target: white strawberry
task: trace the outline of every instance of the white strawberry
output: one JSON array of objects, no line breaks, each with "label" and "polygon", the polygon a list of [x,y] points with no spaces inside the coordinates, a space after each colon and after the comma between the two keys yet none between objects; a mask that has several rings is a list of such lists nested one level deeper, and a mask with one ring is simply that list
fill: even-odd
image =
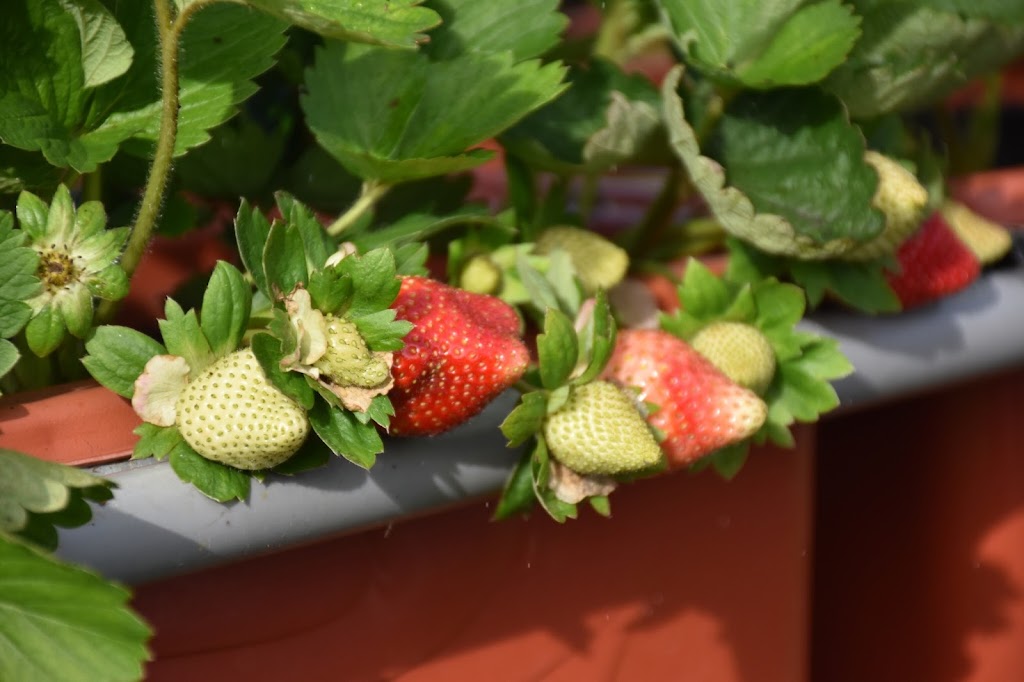
[{"label": "white strawberry", "polygon": [[251,349],[242,349],[225,356],[205,369],[181,391],[176,404],[176,425],[185,441],[201,456],[239,469],[252,470],[271,468],[287,460],[301,447],[309,431],[309,423],[305,410],[270,383]]},{"label": "white strawberry", "polygon": [[690,341],[691,347],[713,363],[720,371],[737,384],[751,390],[759,395],[763,395],[773,380],[777,365],[775,351],[763,333],[752,325],[740,322],[728,321],[715,321],[699,330]]},{"label": "white strawberry", "polygon": [[841,255],[844,260],[860,261],[869,260],[894,253],[905,240],[917,230],[925,216],[929,198],[927,190],[918,180],[916,176],[893,159],[869,149],[865,154],[864,160],[873,167],[878,176],[878,185],[872,201],[873,206],[885,215],[885,225],[881,234]]},{"label": "white strawberry", "polygon": [[661,449],[633,401],[616,385],[607,381],[596,381],[573,388],[567,403],[546,419],[543,430],[547,444],[553,457],[578,474],[612,476],[651,468],[663,460]]}]

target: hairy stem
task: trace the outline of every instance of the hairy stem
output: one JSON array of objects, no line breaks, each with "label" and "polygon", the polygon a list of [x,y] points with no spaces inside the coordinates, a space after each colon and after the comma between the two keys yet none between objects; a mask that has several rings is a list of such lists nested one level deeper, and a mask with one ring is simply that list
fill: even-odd
[{"label": "hairy stem", "polygon": [[372,209],[376,204],[390,189],[391,185],[371,180],[365,180],[362,186],[360,195],[348,210],[336,219],[332,224],[327,227],[327,232],[333,237],[337,237],[354,224],[368,211]]},{"label": "hairy stem", "polygon": [[[161,109],[158,135],[142,199],[126,246],[120,261],[121,268],[128,276],[132,276],[148,246],[158,220],[171,170],[177,136],[179,116],[179,85],[178,54],[181,35],[189,19],[210,2],[200,1],[187,5],[178,15],[174,14],[172,0],[153,0],[159,46],[160,61],[159,65],[160,75]],[[105,301],[99,306],[98,315],[99,321],[108,321],[116,311],[116,302]]]}]

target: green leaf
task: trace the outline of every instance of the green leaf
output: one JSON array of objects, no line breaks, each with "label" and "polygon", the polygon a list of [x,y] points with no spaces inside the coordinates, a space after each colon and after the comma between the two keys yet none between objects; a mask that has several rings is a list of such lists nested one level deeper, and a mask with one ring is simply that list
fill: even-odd
[{"label": "green leaf", "polygon": [[136,330],[125,327],[107,325],[98,328],[92,338],[87,341],[85,346],[87,354],[82,362],[93,378],[106,387],[125,398],[131,398],[134,392],[134,382],[143,371],[147,362],[154,356],[166,353],[166,349],[158,342]]},{"label": "green leaf", "polygon": [[248,325],[252,302],[252,290],[236,267],[226,262],[220,261],[216,264],[203,298],[200,323],[202,331],[209,343],[214,358],[222,357],[238,348]]},{"label": "green leaf", "polygon": [[304,285],[309,279],[303,239],[298,227],[289,223],[281,223],[275,222],[270,228],[263,254],[263,268],[266,274],[267,284],[272,298],[293,291],[299,283]]},{"label": "green leaf", "polygon": [[123,681],[138,680],[143,676],[143,662],[150,658],[146,645],[152,631],[129,607],[130,592],[83,569],[60,562],[0,534],[0,652],[0,679],[33,682],[60,680],[68,682]]},{"label": "green leaf", "polygon": [[821,259],[831,257],[879,234],[885,222],[880,212],[870,208],[878,177],[863,160],[864,141],[860,131],[850,124],[839,101],[814,89],[793,89],[762,93],[743,93],[735,99],[716,130],[713,146],[717,162],[701,154],[695,133],[686,120],[682,101],[674,91],[683,72],[677,67],[667,79],[663,88],[671,144],[716,218],[726,231],[769,253]]},{"label": "green leaf", "polygon": [[288,223],[296,228],[302,237],[307,264],[311,271],[322,268],[327,260],[337,249],[336,245],[326,232],[312,209],[297,200],[286,192],[276,192],[275,197],[277,207]]},{"label": "green leaf", "polygon": [[412,323],[405,320],[395,320],[396,312],[391,309],[386,309],[356,318],[353,321],[364,340],[372,351],[399,351],[403,346],[403,338],[415,327]]},{"label": "green leaf", "polygon": [[192,149],[175,163],[175,178],[182,189],[207,197],[235,198],[260,196],[271,188],[275,180],[274,174],[279,170],[294,129],[291,117],[280,116],[274,120],[272,128],[268,129],[244,109],[239,115],[211,131],[211,141]]},{"label": "green leaf", "polygon": [[549,308],[546,313],[544,323],[544,332],[537,337],[538,367],[544,387],[550,390],[564,385],[576,368],[579,357],[579,342],[573,323],[566,315],[557,309]]},{"label": "green leaf", "polygon": [[568,24],[568,18],[557,11],[560,3],[556,0],[521,0],[513,5],[475,0],[437,0],[431,4],[437,9],[443,22],[439,28],[432,32],[424,50],[435,59],[450,59],[466,52],[498,53],[508,51],[512,53],[516,62],[541,56],[557,45],[561,34]]},{"label": "green leaf", "polygon": [[5,143],[26,151],[40,151],[52,165],[64,167],[70,166],[80,171],[90,171],[101,161],[109,159],[116,149],[116,142],[94,144],[87,134],[81,135],[77,131],[85,116],[86,103],[85,78],[82,65],[81,34],[74,18],[57,0],[41,0],[33,3],[8,2],[0,28],[0,43],[5,49],[0,51],[0,137]]},{"label": "green leaf", "polygon": [[[876,117],[886,113],[916,110],[935,102],[980,75],[996,71],[1024,49],[1024,27],[1019,18],[1023,5],[1015,0],[970,2],[962,0],[918,0],[894,2],[881,2],[877,0],[858,0],[854,5],[863,18],[864,37],[857,43],[846,62],[829,77],[825,85],[842,99],[854,118]],[[987,12],[1018,14],[1016,24],[1005,20],[987,21],[978,18]]]},{"label": "green leaf", "polygon": [[715,275],[702,263],[698,260],[691,258],[687,264],[682,284],[679,290],[682,308],[688,314],[698,318],[705,318],[719,314],[726,309],[733,299],[734,294],[726,283]]},{"label": "green leaf", "polygon": [[124,74],[131,65],[134,51],[117,19],[97,0],[68,0],[63,6],[70,12],[78,24],[81,37],[81,49],[84,86],[90,88],[106,83]]},{"label": "green leaf", "polygon": [[261,333],[255,335],[252,339],[251,346],[252,350],[269,381],[286,395],[308,410],[313,407],[315,399],[314,391],[308,384],[304,375],[294,372],[285,371],[281,369],[280,362],[282,358],[282,344],[280,340],[269,334]]},{"label": "green leaf", "polygon": [[134,429],[133,434],[140,436],[134,447],[132,459],[143,459],[151,457],[161,460],[165,459],[183,439],[177,427],[163,427],[144,422]]},{"label": "green leaf", "polygon": [[800,0],[779,0],[771,3],[753,0],[660,0],[676,36],[676,41],[688,61],[710,75],[729,83],[738,82],[748,87],[764,88],[810,84],[819,81],[843,61],[859,36],[859,18],[841,0],[822,0],[815,2]]},{"label": "green leaf", "polygon": [[501,218],[490,215],[484,207],[468,205],[459,208],[453,215],[437,216],[432,214],[414,213],[404,215],[392,224],[362,234],[352,235],[350,240],[356,245],[359,251],[365,253],[375,249],[387,246],[394,250],[395,246],[408,244],[409,242],[424,241],[428,238],[455,227],[462,226],[488,228],[505,231],[506,227]]},{"label": "green leaf", "polygon": [[611,518],[611,510],[609,496],[602,495],[600,496],[591,496],[587,498],[590,505],[593,510],[600,515],[607,518]]},{"label": "green leaf", "polygon": [[267,277],[263,265],[263,257],[271,227],[270,223],[260,209],[256,207],[251,207],[244,198],[240,204],[234,223],[235,227],[235,235],[241,258],[247,272],[251,274],[258,289],[267,297],[271,298],[271,292],[268,287]]},{"label": "green leaf", "polygon": [[385,431],[389,429],[390,423],[390,418],[395,415],[395,411],[390,399],[385,395],[378,395],[373,398],[368,409],[364,412],[354,412],[356,418],[365,423],[373,422],[382,427]]},{"label": "green leaf", "polygon": [[11,146],[0,145],[0,194],[16,194],[22,191],[31,191],[46,195],[52,194],[60,180],[60,172],[49,163],[41,153],[22,150]]},{"label": "green leaf", "polygon": [[532,460],[529,453],[524,453],[517,465],[506,481],[504,488],[491,520],[503,520],[528,511],[533,505],[535,501],[532,472]]},{"label": "green leaf", "polygon": [[586,369],[574,381],[574,385],[583,385],[595,380],[604,369],[614,350],[617,331],[616,325],[605,291],[599,291],[596,296],[592,317],[580,338],[585,339],[587,343],[584,355],[588,359]]},{"label": "green leaf", "polygon": [[[112,301],[120,300],[126,296],[130,287],[130,281],[127,275],[119,265],[112,262],[112,264],[95,273],[85,282],[91,295],[97,298]],[[107,230],[111,234],[117,234],[114,230]]]},{"label": "green leaf", "polygon": [[333,454],[329,448],[319,438],[308,438],[295,454],[271,470],[275,473],[290,476],[322,467],[329,463]]},{"label": "green leaf", "polygon": [[22,330],[32,316],[32,310],[28,305],[20,301],[12,301],[0,299],[0,339],[6,339],[12,337]]},{"label": "green leaf", "polygon": [[[0,211],[0,249],[5,256],[0,261],[0,300],[15,302],[25,301],[39,293],[42,284],[36,275],[39,262],[38,253],[32,248],[25,246],[25,232],[13,229],[13,216],[8,211]],[[16,307],[8,310],[8,314],[12,314],[21,308]],[[35,197],[26,192],[21,197]],[[5,337],[10,335],[3,333]]]},{"label": "green leaf", "polygon": [[727,480],[732,480],[742,469],[747,459],[749,452],[749,443],[743,442],[723,448],[709,455],[705,459],[715,470],[722,477]]},{"label": "green leaf", "polygon": [[1024,22],[1024,6],[1016,0],[896,0],[900,2],[904,2],[926,7],[930,7],[965,16],[983,18],[1000,21],[1013,22]]},{"label": "green leaf", "polygon": [[793,261],[788,264],[791,275],[796,283],[804,288],[810,305],[814,307],[821,303],[827,292],[853,308],[868,313],[898,312],[901,308],[900,301],[886,280],[884,264],[880,262],[859,263],[839,261],[817,262],[805,262]]},{"label": "green leaf", "polygon": [[538,391],[533,391],[522,395],[516,407],[509,413],[500,426],[502,432],[508,441],[508,447],[518,447],[531,438],[540,431],[548,412],[547,399],[543,393]]},{"label": "green leaf", "polygon": [[244,501],[250,493],[251,478],[249,474],[217,462],[205,459],[182,440],[173,449],[170,453],[169,461],[172,469],[181,480],[191,484],[201,493],[218,502],[228,502],[235,499]]},{"label": "green leaf", "polygon": [[846,377],[854,371],[854,367],[845,355],[841,352],[838,340],[820,337],[813,337],[805,344],[800,362],[801,367],[808,373],[821,379],[830,380]]},{"label": "green leaf", "polygon": [[115,484],[80,469],[46,461],[8,449],[0,449],[0,533],[19,533],[25,528],[33,515],[50,515],[61,511],[68,505],[74,490],[94,489],[88,494],[99,499],[105,499],[97,490],[109,491]]},{"label": "green leaf", "polygon": [[20,354],[16,346],[6,339],[0,338],[0,378],[3,378],[14,366],[20,358]]},{"label": "green leaf", "polygon": [[377,312],[390,306],[399,293],[401,282],[397,276],[394,257],[390,250],[382,248],[351,259],[347,258],[341,263],[342,268],[351,273],[353,285],[353,294],[347,313],[354,318],[360,316]]},{"label": "green leaf", "polygon": [[[212,130],[235,114],[237,107],[258,89],[251,80],[274,65],[274,56],[285,43],[285,23],[269,15],[230,3],[215,3],[204,8],[190,19],[182,35],[179,64],[180,82],[180,115],[175,147],[175,156],[208,141]],[[144,144],[130,145],[129,151],[148,157],[158,134],[160,105],[156,76],[158,70],[153,35],[154,20],[150,3],[118,3],[112,8],[137,52],[131,67],[123,77],[96,89],[91,108],[92,112],[114,112],[102,119],[97,113],[95,136],[104,141],[116,140],[115,144],[130,136]]]},{"label": "green leaf", "polygon": [[470,169],[492,157],[490,152],[466,149],[496,135],[561,92],[563,69],[557,64],[542,65],[533,60],[516,64],[509,53],[495,55],[468,53],[450,61],[432,62],[423,54],[330,43],[317,52],[316,62],[306,77],[308,92],[301,101],[309,125],[320,144],[350,171],[364,179],[390,184]]},{"label": "green leaf", "polygon": [[307,287],[314,307],[325,313],[339,314],[344,312],[343,307],[352,298],[354,283],[351,274],[338,267],[332,267],[310,273],[309,282]]},{"label": "green leaf", "polygon": [[333,408],[324,401],[318,401],[309,414],[311,424],[315,432],[334,453],[365,469],[370,469],[376,461],[376,455],[383,451],[383,444],[377,429],[373,424],[361,424],[350,411]]},{"label": "green leaf", "polygon": [[561,306],[559,296],[552,283],[544,275],[531,264],[530,259],[523,248],[517,248],[515,254],[515,268],[514,273],[519,277],[525,290],[525,300],[530,302],[534,308],[543,312],[547,310],[560,310]]},{"label": "green leaf", "polygon": [[783,364],[778,370],[782,379],[778,400],[797,421],[808,422],[816,421],[819,415],[833,409],[839,405],[839,400],[833,387],[826,381],[815,375],[813,368],[800,361]]},{"label": "green leaf", "polygon": [[[500,137],[511,153],[541,168],[563,173],[604,171],[619,163],[634,159],[664,160],[664,142],[657,91],[648,79],[635,75],[627,75],[617,66],[601,60],[595,60],[585,68],[577,67],[570,72],[570,87],[564,94],[527,117]],[[661,150],[651,149],[657,144]]]},{"label": "green leaf", "polygon": [[201,328],[194,309],[185,313],[173,299],[167,299],[165,306],[165,319],[157,321],[168,353],[185,358],[191,370],[190,377],[194,378],[215,360],[208,341]]},{"label": "green leaf", "polygon": [[714,156],[726,167],[730,184],[749,198],[757,212],[779,214],[802,237],[817,245],[836,240],[865,241],[877,235],[884,225],[884,217],[870,206],[877,186],[877,175],[863,160],[865,150],[862,131],[849,123],[840,101],[815,89],[743,94],[732,101],[710,143]]},{"label": "green leaf", "polygon": [[57,348],[66,336],[66,326],[60,310],[56,306],[48,305],[40,309],[30,320],[25,328],[25,338],[30,349],[39,357],[46,357]]},{"label": "green leaf", "polygon": [[429,39],[424,32],[438,25],[441,20],[436,11],[422,6],[424,0],[242,0],[247,4],[279,17],[286,21],[329,38],[407,48],[413,48]]}]

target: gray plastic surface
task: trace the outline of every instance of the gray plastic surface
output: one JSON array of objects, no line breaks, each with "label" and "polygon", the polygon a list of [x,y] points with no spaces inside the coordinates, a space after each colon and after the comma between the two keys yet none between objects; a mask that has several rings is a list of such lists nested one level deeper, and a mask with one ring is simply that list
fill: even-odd
[{"label": "gray plastic surface", "polygon": [[[179,481],[167,464],[149,461],[124,463],[96,469],[119,485],[114,501],[95,509],[93,521],[83,527],[62,532],[59,556],[91,567],[110,578],[134,584],[397,521],[499,491],[519,454],[506,448],[498,425],[516,398],[507,393],[474,421],[448,434],[430,439],[392,440],[372,471],[366,472],[338,458],[324,469],[290,478],[272,477],[264,484],[254,483],[250,501],[225,505],[213,502]],[[836,383],[844,409],[859,409],[1024,363],[1024,268],[988,274],[968,290],[927,308],[891,317],[874,318],[839,312],[819,313],[805,323],[807,329],[836,337],[856,368],[855,375]]]}]

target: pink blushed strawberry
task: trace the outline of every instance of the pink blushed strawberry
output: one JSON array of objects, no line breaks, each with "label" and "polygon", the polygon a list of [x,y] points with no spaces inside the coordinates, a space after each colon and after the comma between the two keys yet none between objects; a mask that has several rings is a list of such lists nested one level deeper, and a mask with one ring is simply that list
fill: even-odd
[{"label": "pink blushed strawberry", "polygon": [[671,466],[685,466],[723,447],[740,442],[757,432],[767,418],[767,408],[763,400],[753,392],[733,382],[704,357],[679,338],[663,330],[628,329],[619,332],[614,352],[601,376],[623,386],[639,388],[641,399],[656,406],[647,421],[666,436],[661,445]]}]

